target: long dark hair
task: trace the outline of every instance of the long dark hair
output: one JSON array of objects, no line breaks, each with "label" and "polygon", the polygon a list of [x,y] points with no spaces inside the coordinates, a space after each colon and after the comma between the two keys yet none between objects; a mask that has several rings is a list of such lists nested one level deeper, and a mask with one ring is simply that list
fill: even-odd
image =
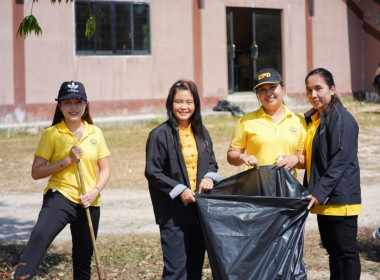
[{"label": "long dark hair", "polygon": [[203,125],[201,115],[201,110],[200,99],[197,87],[193,81],[183,80],[179,80],[173,84],[169,91],[166,103],[166,107],[169,121],[173,126],[178,127],[178,122],[176,118],[173,113],[173,107],[174,97],[178,90],[190,90],[193,96],[194,102],[195,107],[194,112],[190,118],[191,127],[194,134],[198,135],[202,140],[202,142],[205,142],[205,137],[203,129]]},{"label": "long dark hair", "polygon": [[[330,90],[332,87],[336,88],[333,76],[332,76],[331,72],[323,68],[317,68],[308,73],[308,74],[305,79],[305,85],[306,83],[308,78],[313,75],[317,74],[318,75],[325,81],[329,88]],[[327,114],[331,113],[335,105],[340,104],[342,105],[342,103],[336,93],[331,96],[330,106],[328,106],[326,113]]]},{"label": "long dark hair", "polygon": [[[61,101],[58,101],[56,107],[53,119],[52,126],[56,124],[61,122],[64,117],[59,105],[61,105]],[[90,113],[89,103],[87,103],[84,113],[81,118],[81,119],[86,121],[89,124],[93,124],[93,121],[91,116]]]}]

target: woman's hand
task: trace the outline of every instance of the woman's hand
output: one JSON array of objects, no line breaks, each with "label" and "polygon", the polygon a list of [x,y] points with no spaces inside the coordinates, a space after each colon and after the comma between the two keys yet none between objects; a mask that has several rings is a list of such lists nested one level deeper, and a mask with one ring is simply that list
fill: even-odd
[{"label": "woman's hand", "polygon": [[79,161],[82,157],[82,151],[80,147],[76,145],[74,145],[70,150],[69,155],[71,162],[71,163],[75,163]]},{"label": "woman's hand", "polygon": [[316,205],[320,205],[321,204],[319,200],[313,196],[311,195],[309,195],[306,197],[310,199],[310,202],[308,206],[307,205],[307,209],[309,209],[309,211],[314,204]]},{"label": "woman's hand", "polygon": [[91,205],[95,200],[98,196],[99,195],[99,191],[95,188],[90,191],[86,192],[87,193],[83,195],[80,195],[79,199],[80,199],[82,203],[84,208],[87,208],[91,206]]},{"label": "woman's hand", "polygon": [[296,165],[300,163],[299,157],[295,155],[282,155],[284,156],[280,156],[276,159],[277,165],[276,164],[277,169],[281,168],[283,167],[289,171],[289,170],[293,169]]},{"label": "woman's hand", "polygon": [[210,191],[213,187],[214,184],[212,179],[207,177],[206,177],[202,179],[199,185],[198,193],[201,194],[205,192]]},{"label": "woman's hand", "polygon": [[259,164],[257,158],[255,156],[251,155],[244,154],[240,154],[239,159],[243,162],[248,166],[252,166],[256,168],[257,169],[259,169]]},{"label": "woman's hand", "polygon": [[180,196],[181,199],[183,203],[189,203],[194,202],[196,201],[195,196],[195,195],[194,191],[189,188],[186,188],[182,193]]}]

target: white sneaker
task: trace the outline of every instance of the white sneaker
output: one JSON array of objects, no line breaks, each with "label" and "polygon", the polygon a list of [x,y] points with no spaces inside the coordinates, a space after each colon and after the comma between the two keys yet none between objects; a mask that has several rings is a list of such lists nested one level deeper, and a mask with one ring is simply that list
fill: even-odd
[{"label": "white sneaker", "polygon": [[378,228],[373,232],[373,236],[376,241],[380,242],[380,228]]}]

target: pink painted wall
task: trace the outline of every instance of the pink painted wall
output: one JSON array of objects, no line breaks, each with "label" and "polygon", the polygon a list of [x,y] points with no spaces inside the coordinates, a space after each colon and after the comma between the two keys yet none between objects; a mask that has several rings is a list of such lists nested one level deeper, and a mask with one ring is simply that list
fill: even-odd
[{"label": "pink painted wall", "polygon": [[[313,32],[314,54],[314,68],[322,67],[328,70],[333,74],[338,93],[342,93],[351,92],[350,58],[348,29],[347,18],[347,5],[342,1],[314,1],[315,5],[315,15],[313,18]],[[326,7],[327,2],[330,4]]]},{"label": "pink painted wall", "polygon": [[13,105],[14,102],[13,97],[14,88],[13,81],[13,38],[16,34],[13,34],[12,15],[12,1],[3,1],[0,5],[0,34],[1,38],[0,43],[0,59],[1,63],[0,72],[0,105]]},{"label": "pink painted wall", "polygon": [[[58,89],[62,81],[71,80],[80,80],[85,84],[90,102],[95,102],[95,114],[112,115],[122,115],[155,112],[158,108],[162,109],[170,86],[179,78],[195,79],[194,50],[193,11],[193,2],[188,0],[147,0],[150,5],[151,45],[151,56],[79,56],[75,55],[74,28],[74,4],[50,4],[50,1],[40,1],[34,6],[33,13],[37,18],[43,30],[42,36],[38,37],[31,35],[25,39],[25,77],[26,121],[33,121],[41,119],[51,119],[51,112]],[[210,108],[220,99],[228,95],[228,82],[226,28],[226,7],[238,7],[280,9],[282,18],[282,39],[283,75],[289,96],[301,96],[304,91],[304,78],[307,73],[306,1],[292,0],[203,0],[204,6],[200,11],[202,52],[201,57],[203,108]],[[370,0],[354,1],[350,0],[342,1],[319,0],[314,2],[314,15],[311,20],[312,42],[313,68],[324,67],[333,73],[339,93],[350,94],[353,90],[372,91],[373,74],[380,60],[380,40],[362,29],[364,20],[380,32],[380,27],[376,22],[375,13],[380,12],[380,7]],[[15,108],[14,80],[13,71],[14,67],[13,40],[14,36],[12,12],[12,1],[0,1],[0,60],[2,64],[0,71],[0,123],[19,121],[11,111]],[[347,3],[353,3],[365,11],[372,4],[372,19],[367,12],[361,18],[349,8]],[[26,14],[30,13],[25,4]]]},{"label": "pink painted wall", "polygon": [[151,1],[151,39],[152,43],[151,55],[143,56],[75,56],[74,27],[73,17],[74,13],[74,6],[66,4],[52,5],[47,1],[38,3],[34,11],[43,29],[42,37],[29,36],[26,40],[26,52],[27,60],[26,71],[27,97],[29,103],[38,103],[48,101],[53,101],[61,82],[65,80],[78,80],[83,81],[91,101],[111,100],[147,99],[166,98],[170,86],[179,78],[193,79],[192,37],[187,34],[192,34],[192,20],[191,13],[179,13],[178,10],[184,10],[191,11],[191,2],[186,0],[169,0],[161,2],[158,6],[157,1]]},{"label": "pink painted wall", "polygon": [[[300,1],[284,0],[280,1],[276,0],[259,0],[255,1],[243,0],[227,0],[223,1],[218,1],[218,3],[224,2],[223,6],[236,7],[259,8],[278,9],[282,10],[282,36],[283,78],[286,85],[288,94],[303,92],[304,88],[303,78],[306,74],[306,38],[305,15],[305,6],[304,1]],[[226,31],[224,31],[224,42],[226,42]],[[224,8],[224,18],[225,16],[225,7]],[[225,17],[224,20],[224,27],[225,25]]]}]

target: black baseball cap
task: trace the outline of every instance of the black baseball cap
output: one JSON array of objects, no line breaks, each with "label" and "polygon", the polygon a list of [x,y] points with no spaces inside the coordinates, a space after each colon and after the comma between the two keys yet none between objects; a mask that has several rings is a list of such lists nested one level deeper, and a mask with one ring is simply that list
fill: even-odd
[{"label": "black baseball cap", "polygon": [[254,83],[253,92],[259,86],[266,83],[270,83],[274,84],[278,83],[282,83],[283,81],[281,76],[275,69],[271,68],[264,68],[257,72],[254,78]]},{"label": "black baseball cap", "polygon": [[61,101],[66,100],[73,98],[85,101],[87,101],[86,91],[85,90],[84,86],[81,82],[71,81],[69,82],[63,82],[61,85],[60,90],[59,88],[58,98],[54,99],[57,101]]}]

